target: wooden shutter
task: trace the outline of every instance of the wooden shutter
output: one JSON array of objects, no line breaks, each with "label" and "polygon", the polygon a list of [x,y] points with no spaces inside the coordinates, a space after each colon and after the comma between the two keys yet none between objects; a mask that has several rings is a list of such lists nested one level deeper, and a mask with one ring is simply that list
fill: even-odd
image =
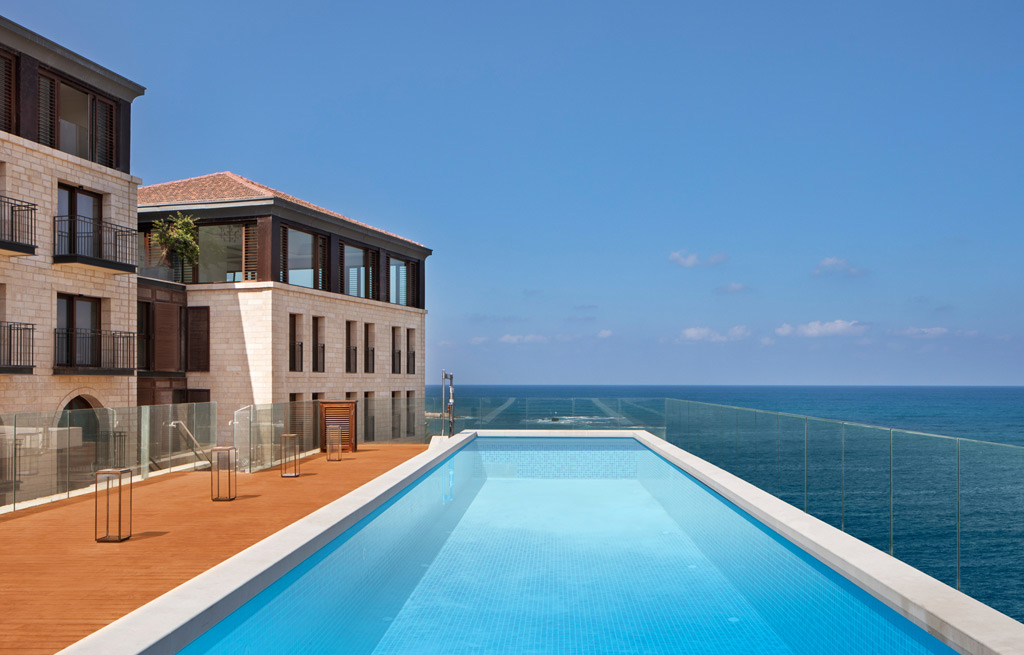
[{"label": "wooden shutter", "polygon": [[93,123],[92,130],[94,142],[93,149],[95,163],[114,168],[115,162],[115,133],[116,129],[115,122],[115,109],[114,104],[103,98],[95,97],[93,101]]},{"label": "wooden shutter", "polygon": [[258,232],[256,223],[248,223],[244,225],[243,242],[243,280],[256,280],[258,268]]},{"label": "wooden shutter", "polygon": [[407,264],[407,274],[406,278],[407,284],[407,304],[411,307],[419,307],[418,300],[418,290],[419,262],[409,261]]},{"label": "wooden shutter", "polygon": [[279,281],[286,283],[288,282],[288,228],[281,225],[280,265],[280,276]]},{"label": "wooden shutter", "polygon": [[154,340],[153,347],[153,364],[152,369],[156,371],[176,371],[181,370],[180,361],[180,324],[179,305],[165,302],[155,302],[154,307],[154,320],[152,332]]},{"label": "wooden shutter", "polygon": [[346,286],[345,269],[345,243],[338,243],[338,284],[337,289],[343,294],[347,292]]},{"label": "wooden shutter", "polygon": [[209,307],[188,307],[187,314],[187,371],[208,371],[210,363],[210,353],[209,340],[210,330]]},{"label": "wooden shutter", "polygon": [[390,298],[390,257],[386,253],[382,257],[382,274],[381,276],[382,284],[380,292],[380,299],[386,302],[396,300]]},{"label": "wooden shutter", "polygon": [[351,452],[356,449],[355,410],[355,402],[321,402],[322,424],[321,450],[326,449],[325,437],[328,430],[339,429],[341,442],[343,451]]},{"label": "wooden shutter", "polygon": [[370,299],[379,299],[379,295],[377,287],[377,274],[378,252],[371,250],[365,250],[366,256],[365,258],[367,275],[366,276],[367,290],[366,297]]},{"label": "wooden shutter", "polygon": [[314,235],[315,243],[315,251],[317,260],[316,267],[315,287],[322,290],[327,289],[328,257],[328,249],[329,241],[327,237],[320,235]]},{"label": "wooden shutter", "polygon": [[0,130],[14,133],[15,99],[15,69],[13,57],[5,53],[0,53]]},{"label": "wooden shutter", "polygon": [[39,80],[38,119],[38,140],[40,144],[52,147],[57,147],[57,122],[56,118],[57,90],[57,82],[52,78],[40,75]]}]

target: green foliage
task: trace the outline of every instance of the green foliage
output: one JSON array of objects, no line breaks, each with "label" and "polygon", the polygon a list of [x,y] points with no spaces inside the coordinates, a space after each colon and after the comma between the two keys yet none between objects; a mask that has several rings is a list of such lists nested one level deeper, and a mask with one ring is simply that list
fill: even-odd
[{"label": "green foliage", "polygon": [[158,220],[153,223],[151,238],[166,253],[172,253],[189,266],[193,266],[198,263],[199,255],[198,235],[194,216],[179,211],[165,219]]}]

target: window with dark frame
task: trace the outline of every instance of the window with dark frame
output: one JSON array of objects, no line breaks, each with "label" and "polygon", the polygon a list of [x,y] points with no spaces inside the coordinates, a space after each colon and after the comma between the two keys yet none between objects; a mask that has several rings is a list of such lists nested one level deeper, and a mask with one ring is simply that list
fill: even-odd
[{"label": "window with dark frame", "polygon": [[281,229],[280,264],[280,281],[286,283],[302,287],[325,290],[328,286],[327,272],[328,264],[329,239],[323,235],[310,233],[282,224]]},{"label": "window with dark frame", "polygon": [[55,255],[79,255],[99,258],[103,258],[102,195],[65,185],[58,185],[58,208],[55,220]]},{"label": "window with dark frame", "polygon": [[298,341],[300,318],[299,314],[289,314],[289,338],[288,342],[289,352],[289,371],[294,372],[301,372],[303,361],[302,342]]},{"label": "window with dark frame", "polygon": [[99,367],[101,363],[101,300],[97,298],[57,294],[57,325],[55,331],[55,344],[54,367]]},{"label": "window with dark frame", "polygon": [[314,316],[312,319],[312,333],[313,355],[313,372],[325,372],[326,346],[325,341],[324,318]]},{"label": "window with dark frame", "polygon": [[38,98],[38,142],[42,144],[111,168],[116,165],[116,105],[112,100],[87,90],[55,75],[41,73],[39,77]]}]

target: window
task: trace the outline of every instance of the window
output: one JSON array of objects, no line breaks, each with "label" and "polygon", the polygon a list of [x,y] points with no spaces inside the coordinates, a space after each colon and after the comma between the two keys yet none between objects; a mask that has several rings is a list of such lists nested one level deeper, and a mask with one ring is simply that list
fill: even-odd
[{"label": "window", "polygon": [[297,340],[300,333],[301,319],[301,315],[295,314],[289,314],[289,371],[300,372],[303,370],[302,366],[303,362],[302,342]]},{"label": "window", "polygon": [[402,356],[401,345],[401,328],[397,327],[393,327],[391,333],[392,367],[391,374],[402,374],[401,358]]},{"label": "window", "polygon": [[324,392],[316,392],[312,393],[312,400],[316,401],[319,400],[324,400],[325,396]]},{"label": "window", "polygon": [[186,334],[187,345],[185,357],[186,361],[186,367],[188,371],[210,371],[210,306],[193,306],[187,308],[185,312]]},{"label": "window", "polygon": [[412,375],[416,373],[416,363],[415,359],[416,353],[415,349],[416,345],[415,330],[410,328],[406,333],[406,346],[407,368],[407,374]]},{"label": "window", "polygon": [[200,252],[196,281],[201,283],[224,282],[238,282],[245,279],[243,261],[244,226],[239,224],[198,226],[198,240]]},{"label": "window", "polygon": [[393,304],[408,305],[408,271],[407,263],[403,260],[395,258],[389,258],[389,293],[388,300]]},{"label": "window", "polygon": [[38,139],[41,144],[60,149],[65,152],[110,167],[115,166],[115,152],[116,110],[112,101],[79,88],[55,77],[39,75],[38,121]]},{"label": "window", "polygon": [[344,248],[345,272],[345,291],[347,295],[364,298],[367,297],[367,268],[365,262],[365,250],[345,244]]},{"label": "window", "polygon": [[364,373],[375,373],[374,324],[366,323],[364,327]]},{"label": "window", "polygon": [[407,391],[406,394],[407,414],[406,421],[406,436],[412,437],[416,435],[416,421],[417,411],[416,413],[417,404],[415,400],[415,391]]},{"label": "window", "polygon": [[137,366],[139,370],[149,370],[151,367],[151,361],[149,356],[152,339],[153,328],[152,321],[152,303],[141,301],[137,303],[137,345],[138,349],[137,358]]},{"label": "window", "polygon": [[100,299],[59,294],[57,298],[57,326],[55,332],[55,366],[60,367],[85,366],[99,367],[101,358],[100,311]]},{"label": "window", "polygon": [[325,340],[324,317],[313,317],[312,322],[313,365],[313,372],[324,372],[326,356],[324,338]]},{"label": "window", "polygon": [[102,199],[100,195],[63,185],[58,185],[58,214],[55,220],[55,255],[80,255],[100,258],[103,254],[102,223]]},{"label": "window", "polygon": [[311,234],[282,225],[281,244],[281,266],[280,281],[308,288],[323,289],[327,288],[328,239],[324,236]]},{"label": "window", "polygon": [[345,337],[346,341],[346,373],[358,373],[357,362],[357,354],[358,352],[356,344],[357,332],[357,323],[354,321],[346,321]]}]

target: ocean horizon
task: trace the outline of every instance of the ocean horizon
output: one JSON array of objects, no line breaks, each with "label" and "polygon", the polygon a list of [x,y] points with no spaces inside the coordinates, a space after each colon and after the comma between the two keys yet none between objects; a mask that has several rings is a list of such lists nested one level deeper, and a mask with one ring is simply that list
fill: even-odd
[{"label": "ocean horizon", "polygon": [[[794,414],[962,438],[1024,446],[1024,386],[850,386],[788,385],[770,386],[736,385],[500,385],[458,384],[456,377],[456,405],[460,399],[494,398],[673,398]],[[425,390],[428,398],[440,397],[441,385],[427,385]]]}]

